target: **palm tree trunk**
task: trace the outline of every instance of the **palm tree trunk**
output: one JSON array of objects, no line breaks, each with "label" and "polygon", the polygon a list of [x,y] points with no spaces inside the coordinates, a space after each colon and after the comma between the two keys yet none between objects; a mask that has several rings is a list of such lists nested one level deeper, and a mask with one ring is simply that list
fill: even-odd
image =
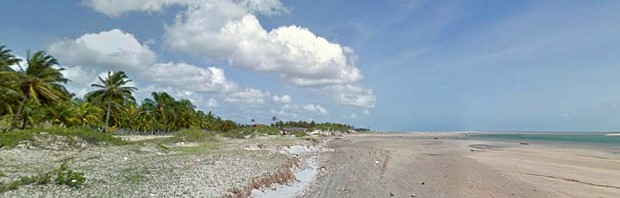
[{"label": "palm tree trunk", "polygon": [[27,123],[27,112],[24,112],[24,117],[23,118],[22,125],[21,129],[24,130]]},{"label": "palm tree trunk", "polygon": [[109,100],[108,103],[107,107],[106,116],[105,125],[104,132],[108,132],[109,122],[110,113],[111,107],[111,100]]},{"label": "palm tree trunk", "polygon": [[[19,117],[22,116],[24,120],[26,119],[24,114],[23,116],[22,113],[22,112],[28,99],[28,97],[25,97],[21,103],[18,109],[17,116],[14,117],[13,126],[16,127],[17,127],[16,123]],[[23,130],[23,127],[22,128]]]}]

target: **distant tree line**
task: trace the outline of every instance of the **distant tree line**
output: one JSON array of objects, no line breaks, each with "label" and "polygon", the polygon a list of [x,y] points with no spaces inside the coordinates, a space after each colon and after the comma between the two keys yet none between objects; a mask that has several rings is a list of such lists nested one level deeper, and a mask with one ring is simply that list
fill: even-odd
[{"label": "distant tree line", "polygon": [[[65,127],[87,127],[107,132],[117,131],[130,133],[157,134],[173,132],[183,129],[193,128],[213,131],[226,132],[234,129],[252,127],[256,126],[254,118],[251,125],[240,125],[231,120],[223,119],[210,111],[206,112],[197,109],[195,105],[188,99],[177,99],[164,92],[152,92],[151,97],[137,102],[133,94],[139,89],[128,85],[131,81],[124,71],[108,71],[106,76],[97,78],[98,83],[90,85],[96,89],[88,93],[82,98],[76,97],[66,89],[65,84],[69,81],[61,72],[65,69],[60,67],[57,59],[43,51],[38,51],[34,53],[27,52],[26,59],[22,60],[13,55],[5,46],[0,46],[0,132],[15,129],[24,129],[35,126],[46,124]],[[319,123],[303,121],[279,121],[274,115],[271,126],[277,128],[294,127],[334,131],[365,130],[345,124],[331,123]]]},{"label": "distant tree line", "polygon": [[21,60],[14,55],[4,46],[0,46],[0,130],[23,129],[42,124],[48,124],[67,127],[80,126],[94,127],[106,131],[114,131],[118,129],[148,133],[165,133],[187,128],[197,128],[214,131],[228,131],[238,127],[236,123],[230,120],[226,120],[209,112],[199,111],[188,99],[176,99],[165,92],[154,92],[140,103],[136,102],[133,93],[138,89],[127,85],[131,80],[123,71],[109,71],[104,78],[98,77],[99,83],[93,84],[96,90],[90,92],[83,98],[77,98],[66,89],[65,85],[69,80],[60,72],[65,69],[60,67],[57,59],[43,51],[32,53],[28,50],[26,60]]},{"label": "distant tree line", "polygon": [[[287,121],[285,122],[281,121],[277,121],[273,123],[270,126],[282,129],[283,128],[287,128],[291,127],[298,128],[304,128],[310,130],[314,130],[314,129],[326,131],[347,131],[351,130],[358,131],[369,131],[369,129],[361,128],[355,128],[354,126],[345,124],[325,122],[326,123],[317,123],[314,121],[306,122],[308,121]],[[275,120],[277,119],[272,119]]]}]

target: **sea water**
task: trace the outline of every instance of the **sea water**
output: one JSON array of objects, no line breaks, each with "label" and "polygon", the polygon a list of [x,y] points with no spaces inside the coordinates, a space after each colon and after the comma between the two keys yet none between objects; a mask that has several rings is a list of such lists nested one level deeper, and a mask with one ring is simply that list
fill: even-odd
[{"label": "sea water", "polygon": [[620,136],[610,136],[609,133],[600,133],[596,132],[586,133],[564,133],[560,132],[546,133],[538,132],[540,133],[528,132],[498,132],[492,133],[469,134],[464,138],[469,139],[479,139],[502,140],[512,141],[529,142],[551,142],[564,143],[587,144],[595,145],[620,146]]}]

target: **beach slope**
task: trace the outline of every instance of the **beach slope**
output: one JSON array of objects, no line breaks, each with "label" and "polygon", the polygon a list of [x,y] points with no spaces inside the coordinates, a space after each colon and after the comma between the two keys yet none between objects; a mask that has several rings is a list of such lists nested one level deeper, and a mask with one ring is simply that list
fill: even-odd
[{"label": "beach slope", "polygon": [[369,134],[349,136],[334,140],[328,145],[335,150],[320,157],[321,171],[313,186],[308,190],[304,197],[567,197],[620,197],[620,161],[617,151],[591,148],[567,148],[555,145],[522,144],[518,143],[470,140],[459,140],[456,133],[421,133],[419,134]]}]

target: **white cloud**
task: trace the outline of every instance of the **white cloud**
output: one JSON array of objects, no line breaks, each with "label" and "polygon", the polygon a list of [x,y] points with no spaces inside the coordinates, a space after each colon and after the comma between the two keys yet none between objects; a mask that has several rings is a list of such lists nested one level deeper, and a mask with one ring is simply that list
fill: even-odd
[{"label": "white cloud", "polygon": [[282,2],[279,1],[281,0],[238,0],[237,2],[240,4],[245,6],[250,12],[254,13],[258,13],[266,15],[277,15],[281,13],[287,13],[290,11],[285,7],[283,6]]},{"label": "white cloud", "polygon": [[141,74],[145,78],[150,80],[158,84],[180,88],[183,90],[199,92],[215,92],[222,93],[238,89],[239,86],[235,83],[227,80],[223,70],[215,67],[202,68],[197,66],[185,63],[177,63],[170,62],[166,63],[158,63],[149,68],[149,72],[145,72]]},{"label": "white cloud", "polygon": [[212,98],[211,98],[209,99],[208,99],[205,105],[207,107],[215,108],[218,107],[218,101],[216,99]]},{"label": "white cloud", "polygon": [[273,102],[277,104],[285,104],[283,105],[290,104],[292,102],[291,97],[289,95],[285,95],[281,96],[274,95],[272,98]]},{"label": "white cloud", "polygon": [[[356,67],[357,57],[352,49],[318,36],[306,28],[295,26],[281,26],[267,31],[255,15],[272,15],[290,12],[279,0],[137,0],[133,1],[111,0],[83,0],[84,4],[111,17],[117,17],[132,11],[161,12],[164,8],[173,5],[187,6],[187,10],[178,14],[175,21],[169,25],[165,25],[163,44],[173,50],[202,56],[211,61],[227,60],[231,66],[260,72],[278,74],[286,83],[299,87],[322,87],[329,93],[341,104],[366,109],[374,107],[376,99],[372,90],[354,85],[363,78],[361,71]],[[189,64],[168,62],[155,64],[156,56],[148,47],[147,42],[141,44],[133,35],[115,29],[105,32],[85,35],[75,40],[65,40],[54,43],[50,48],[62,60],[66,60],[75,65],[95,66],[128,71],[148,68],[151,72],[140,74],[140,79],[151,81],[161,86],[168,86],[175,90],[203,93],[217,93],[225,102],[245,104],[264,104],[272,95],[259,89],[243,88],[233,82],[226,79],[222,69],[212,67],[204,68]],[[283,109],[294,109],[299,111],[309,109],[322,114],[321,107],[294,104],[288,95],[272,97],[273,103],[282,104]]]},{"label": "white cloud", "polygon": [[278,118],[281,120],[291,119],[291,118],[295,119],[300,117],[299,114],[294,113],[285,111],[286,110],[278,110],[272,109],[270,112],[274,115],[280,116],[285,118]]},{"label": "white cloud", "polygon": [[375,97],[372,89],[367,89],[360,87],[352,85],[339,85],[333,87],[336,96],[336,100],[342,104],[366,109],[374,107],[376,102],[376,97]]},{"label": "white cloud", "polygon": [[[218,0],[83,0],[82,3],[87,6],[92,8],[96,11],[112,17],[118,17],[127,12],[136,11],[157,12],[161,12],[166,7],[173,5],[194,5],[201,2],[212,2]],[[235,0],[236,4],[244,7],[248,10],[254,13],[259,13],[267,15],[274,15],[288,12],[288,9],[284,7],[279,0]]]},{"label": "white cloud", "polygon": [[216,59],[227,59],[232,66],[263,72],[280,74],[285,81],[295,86],[319,86],[352,83],[362,79],[361,71],[355,66],[356,56],[351,48],[332,43],[321,37],[317,36],[306,28],[291,26],[280,27],[270,31],[265,30],[256,17],[245,7],[230,1],[215,1],[202,3],[198,6],[189,7],[187,11],[177,16],[176,22],[172,25],[166,27],[165,43],[174,50],[201,55]]},{"label": "white cloud", "polygon": [[112,17],[116,17],[120,16],[124,13],[132,11],[160,12],[164,7],[169,6],[174,4],[189,3],[196,0],[83,0],[82,2],[83,4],[92,8],[96,11],[107,15]]},{"label": "white cloud", "polygon": [[130,70],[137,70],[154,63],[156,59],[155,53],[150,50],[148,46],[140,43],[132,34],[124,32],[118,29],[90,34],[86,34],[74,40],[62,40],[51,44],[48,49],[50,54],[56,57],[66,63],[73,65],[91,66],[100,68],[129,71]]},{"label": "white cloud", "polygon": [[265,103],[266,98],[269,98],[270,94],[271,93],[261,91],[257,89],[246,88],[246,89],[229,93],[226,94],[224,99],[226,102],[239,104],[256,105],[261,105]]},{"label": "white cloud", "polygon": [[97,79],[98,73],[94,71],[90,70],[86,70],[81,66],[62,66],[66,70],[61,71],[61,72],[65,78],[70,79],[70,82],[68,82],[66,88],[70,91],[76,94],[76,97],[82,97],[88,92],[93,90],[91,84],[95,83],[99,83],[99,80]]},{"label": "white cloud", "polygon": [[[98,75],[105,75],[105,70],[119,70],[126,71],[130,78],[137,81],[144,86],[135,93],[138,99],[149,97],[151,92],[158,91],[165,91],[177,98],[189,98],[193,103],[207,107],[214,107],[218,105],[216,100],[212,98],[205,101],[203,93],[212,93],[224,98],[226,102],[255,105],[264,103],[265,99],[271,95],[257,89],[244,88],[234,82],[227,79],[223,69],[215,67],[209,67],[205,68],[181,62],[154,63],[155,55],[147,46],[139,43],[134,36],[117,29],[93,34],[86,34],[74,40],[64,40],[52,44],[48,50],[60,59],[76,66],[67,66],[63,74],[73,81],[67,86],[69,90],[76,93],[79,98],[92,89],[89,84],[95,83]],[[87,67],[82,65],[91,65],[95,67]]]},{"label": "white cloud", "polygon": [[329,114],[327,110],[323,107],[319,105],[313,104],[306,104],[308,105],[304,105],[303,108],[305,111],[313,113],[320,115],[325,115]]}]

